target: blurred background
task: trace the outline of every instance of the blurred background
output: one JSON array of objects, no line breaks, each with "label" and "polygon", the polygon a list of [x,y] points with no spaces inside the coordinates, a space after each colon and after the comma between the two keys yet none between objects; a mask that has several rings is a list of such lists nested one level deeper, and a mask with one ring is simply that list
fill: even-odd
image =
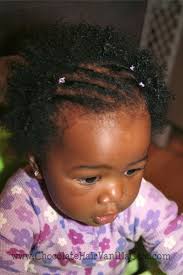
[{"label": "blurred background", "polygon": [[[161,64],[167,68],[166,80],[169,87],[175,96],[175,100],[169,109],[168,117],[169,123],[164,132],[153,139],[150,149],[148,164],[145,173],[145,178],[150,181],[167,195],[171,199],[176,201],[181,211],[183,210],[183,102],[183,27],[183,0],[134,0],[104,1],[100,0],[96,1],[92,0],[88,1],[61,1],[51,0],[49,1],[0,1],[0,112],[3,107],[6,90],[6,82],[7,76],[10,70],[11,55],[15,55],[20,35],[27,28],[34,27],[62,20],[72,22],[77,22],[86,21],[90,23],[102,25],[112,25],[116,28],[126,32],[130,33],[141,47],[147,47],[151,49]],[[15,154],[13,149],[8,144],[8,138],[9,134],[1,130],[0,133],[0,188],[1,190],[7,179],[23,162]],[[159,274],[157,270],[154,274]]]}]

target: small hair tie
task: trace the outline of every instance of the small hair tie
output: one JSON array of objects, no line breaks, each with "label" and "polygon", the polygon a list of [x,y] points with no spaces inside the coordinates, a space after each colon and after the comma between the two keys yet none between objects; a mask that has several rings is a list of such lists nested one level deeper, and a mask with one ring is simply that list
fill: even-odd
[{"label": "small hair tie", "polygon": [[130,66],[130,70],[134,71],[135,67],[136,66],[132,65]]},{"label": "small hair tie", "polygon": [[60,79],[59,77],[58,83],[61,84],[65,83],[65,77],[61,77]]},{"label": "small hair tie", "polygon": [[139,86],[144,87],[145,87],[144,83],[142,81],[141,83],[140,81]]}]

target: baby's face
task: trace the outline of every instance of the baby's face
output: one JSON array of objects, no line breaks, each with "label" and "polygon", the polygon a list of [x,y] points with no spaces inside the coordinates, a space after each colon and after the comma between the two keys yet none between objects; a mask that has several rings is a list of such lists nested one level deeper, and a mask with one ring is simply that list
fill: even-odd
[{"label": "baby's face", "polygon": [[75,115],[75,121],[65,130],[63,139],[53,145],[48,154],[46,164],[42,170],[45,181],[51,198],[56,207],[64,214],[73,219],[88,225],[97,226],[111,222],[115,219],[115,215],[130,206],[136,197],[138,193],[144,170],[147,159],[147,153],[150,141],[151,130],[150,119],[148,113],[136,113],[132,116],[118,111],[109,116],[103,115],[83,116]]}]

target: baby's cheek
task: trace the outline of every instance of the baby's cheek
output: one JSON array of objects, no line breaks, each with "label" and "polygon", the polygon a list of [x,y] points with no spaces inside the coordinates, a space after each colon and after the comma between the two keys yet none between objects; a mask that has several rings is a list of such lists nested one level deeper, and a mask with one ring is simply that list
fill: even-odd
[{"label": "baby's cheek", "polygon": [[[54,199],[53,197],[54,202],[56,206],[61,212],[70,217],[74,219],[78,219],[83,217],[88,216],[88,208],[82,200],[81,198],[77,198],[69,195],[69,194],[63,196],[58,194]],[[90,208],[91,210],[91,207]]]}]

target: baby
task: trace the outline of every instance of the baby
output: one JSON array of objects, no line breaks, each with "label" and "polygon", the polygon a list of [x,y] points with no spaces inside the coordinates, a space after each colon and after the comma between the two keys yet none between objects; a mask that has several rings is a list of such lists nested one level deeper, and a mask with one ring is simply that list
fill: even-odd
[{"label": "baby", "polygon": [[0,274],[14,274],[69,275],[84,274],[88,275],[123,274],[128,260],[128,253],[142,236],[144,245],[148,252],[159,261],[160,268],[167,274],[183,275],[183,215],[178,216],[177,204],[170,201],[150,183],[143,179],[143,175],[148,156],[148,151],[152,134],[162,129],[166,120],[167,106],[171,97],[164,82],[161,70],[147,50],[137,48],[122,34],[109,27],[104,28],[87,24],[72,25],[63,24],[54,26],[41,33],[33,33],[32,38],[27,40],[19,53],[26,62],[14,66],[8,81],[6,100],[8,110],[0,119],[0,126],[12,133],[11,142],[20,157],[27,159],[27,166],[19,169],[7,182],[0,196]]}]

